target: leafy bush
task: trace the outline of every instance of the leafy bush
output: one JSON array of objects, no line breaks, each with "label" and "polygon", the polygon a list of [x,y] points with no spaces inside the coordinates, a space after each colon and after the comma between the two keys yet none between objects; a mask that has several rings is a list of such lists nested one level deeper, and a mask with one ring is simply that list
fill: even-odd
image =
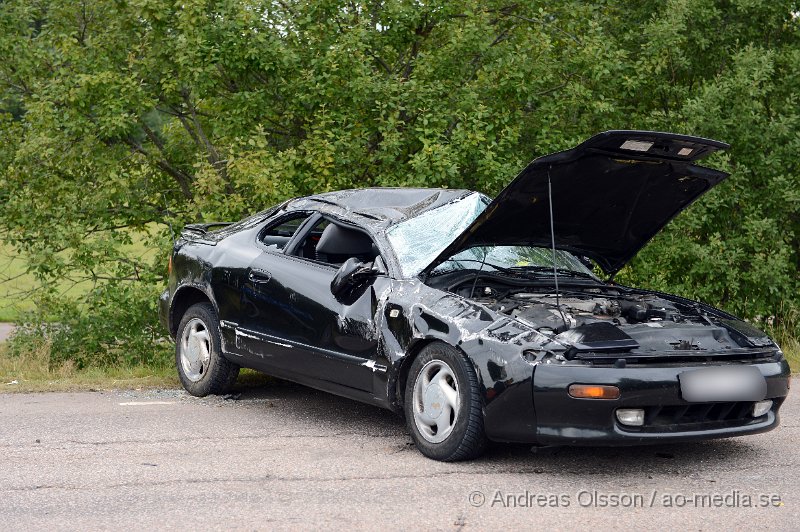
[{"label": "leafy bush", "polygon": [[29,317],[27,325],[20,326],[10,340],[9,353],[18,356],[33,352],[47,351],[51,368],[56,368],[69,361],[80,368],[91,366],[138,366],[143,365],[162,366],[171,363],[174,351],[172,345],[166,340],[157,319],[156,301],[158,294],[157,286],[133,283],[118,285],[104,285],[89,292],[81,301],[46,297],[39,302],[40,313]]},{"label": "leafy bush", "polygon": [[[94,287],[84,299],[64,300],[48,296],[33,322],[48,330],[56,357],[72,357],[85,364],[134,356],[155,361],[160,351],[153,307],[158,286],[163,286],[170,231],[192,221],[234,220],[289,197],[347,187],[400,185],[469,188],[496,194],[530,158],[568,147],[604,129],[655,129],[702,135],[731,142],[733,150],[708,162],[733,173],[731,178],[678,218],[618,278],[695,297],[751,318],[773,318],[781,322],[799,306],[800,224],[800,27],[795,0],[675,0],[655,4],[569,1],[543,4],[494,0],[343,2],[334,0],[131,2],[79,2],[7,0],[0,7],[0,237],[23,253],[45,291],[68,278]],[[144,260],[130,248],[138,234],[160,255]]]}]

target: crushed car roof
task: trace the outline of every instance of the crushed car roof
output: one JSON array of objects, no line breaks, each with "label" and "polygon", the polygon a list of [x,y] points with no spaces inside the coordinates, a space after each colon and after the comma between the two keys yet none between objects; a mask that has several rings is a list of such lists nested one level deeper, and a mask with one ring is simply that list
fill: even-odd
[{"label": "crushed car roof", "polygon": [[308,208],[319,209],[322,203],[341,210],[343,214],[351,214],[374,220],[392,224],[415,217],[422,213],[474,193],[468,190],[455,189],[374,187],[359,189],[348,189],[299,198],[291,202],[287,207],[292,210]]}]

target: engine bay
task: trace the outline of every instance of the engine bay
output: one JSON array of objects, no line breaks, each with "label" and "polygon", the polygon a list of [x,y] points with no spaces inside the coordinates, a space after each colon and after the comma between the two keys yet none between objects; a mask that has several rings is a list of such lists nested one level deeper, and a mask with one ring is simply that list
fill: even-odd
[{"label": "engine bay", "polygon": [[474,279],[452,287],[452,292],[477,302],[496,312],[518,319],[542,333],[575,345],[576,339],[592,347],[591,335],[586,331],[594,331],[605,338],[615,337],[616,344],[606,342],[601,349],[609,351],[622,350],[638,353],[717,353],[745,348],[764,347],[775,345],[762,332],[744,322],[726,319],[709,312],[699,304],[687,304],[664,298],[660,294],[606,285],[580,287],[570,286],[556,293],[552,287],[511,287],[489,282],[474,283]]}]

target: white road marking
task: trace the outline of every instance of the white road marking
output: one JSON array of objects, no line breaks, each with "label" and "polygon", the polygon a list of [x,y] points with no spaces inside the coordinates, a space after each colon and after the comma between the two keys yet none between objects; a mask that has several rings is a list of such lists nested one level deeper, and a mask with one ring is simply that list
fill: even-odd
[{"label": "white road marking", "polygon": [[121,406],[136,406],[157,405],[170,405],[175,404],[175,402],[163,401],[146,401],[142,402],[122,402],[118,404]]}]

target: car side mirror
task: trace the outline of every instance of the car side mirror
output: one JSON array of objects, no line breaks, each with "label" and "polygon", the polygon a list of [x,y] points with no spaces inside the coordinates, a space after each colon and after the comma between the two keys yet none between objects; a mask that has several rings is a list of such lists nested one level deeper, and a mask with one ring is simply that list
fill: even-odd
[{"label": "car side mirror", "polygon": [[354,287],[359,281],[375,275],[373,269],[356,258],[352,256],[342,264],[331,282],[331,291],[334,296],[338,298],[350,289]]}]

